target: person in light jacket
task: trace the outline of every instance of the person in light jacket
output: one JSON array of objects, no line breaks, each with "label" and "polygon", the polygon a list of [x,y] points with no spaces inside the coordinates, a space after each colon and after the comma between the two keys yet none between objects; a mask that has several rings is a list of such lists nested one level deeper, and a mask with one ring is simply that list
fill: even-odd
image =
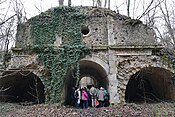
[{"label": "person in light jacket", "polygon": [[102,86],[98,92],[98,93],[97,97],[98,95],[99,107],[103,107],[104,105],[104,94],[105,96],[104,92],[104,88]]},{"label": "person in light jacket", "polygon": [[95,107],[95,103],[97,96],[98,91],[97,90],[94,86],[93,84],[91,88],[90,87],[90,91],[91,97],[92,107]]}]

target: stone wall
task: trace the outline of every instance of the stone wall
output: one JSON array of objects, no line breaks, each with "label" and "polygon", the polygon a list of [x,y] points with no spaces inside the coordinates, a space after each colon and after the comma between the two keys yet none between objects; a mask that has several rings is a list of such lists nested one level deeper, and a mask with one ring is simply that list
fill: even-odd
[{"label": "stone wall", "polygon": [[138,20],[134,20],[122,15],[114,13],[114,12],[104,9],[96,9],[94,8],[89,14],[89,19],[88,19],[86,24],[84,25],[87,25],[90,31],[89,34],[85,35],[84,38],[84,42],[89,46],[96,46],[113,45],[156,45],[155,34],[153,30],[145,25],[140,21]]},{"label": "stone wall", "polygon": [[26,67],[27,65],[34,64],[38,64],[38,62],[36,62],[37,56],[35,55],[30,56],[32,55],[14,55],[11,60],[9,67],[9,69],[22,69]]},{"label": "stone wall", "polygon": [[[113,21],[113,26],[114,38],[115,42],[114,45],[156,45],[156,43],[154,39],[154,34],[153,30],[144,25],[140,22],[138,20],[138,23],[131,25],[133,24],[127,24],[125,20],[124,22],[122,19],[117,19]],[[131,18],[130,21],[132,22]]]},{"label": "stone wall", "polygon": [[32,45],[32,39],[30,34],[31,32],[30,33],[31,28],[30,24],[27,22],[23,24],[19,24],[17,28],[16,40],[15,47],[18,48],[25,48]]},{"label": "stone wall", "polygon": [[89,33],[86,35],[84,35],[83,41],[84,41],[86,45],[90,47],[93,46],[103,46],[108,44],[108,40],[107,42],[108,36],[107,26],[106,23],[107,25],[107,20],[108,20],[104,13],[103,13],[98,9],[94,9],[89,13],[89,17],[86,22],[85,27],[86,25],[89,29]]},{"label": "stone wall", "polygon": [[116,65],[118,69],[117,74],[117,78],[119,83],[118,86],[118,92],[120,101],[123,102],[125,101],[125,95],[126,87],[128,83],[128,82],[132,75],[136,74],[135,73],[139,71],[143,68],[152,67],[158,67],[166,69],[168,69],[173,72],[168,65],[164,64],[162,63],[164,63],[160,57],[151,55],[147,56],[142,56],[142,55],[140,56],[117,56],[117,58]]},{"label": "stone wall", "polygon": [[[161,57],[153,54],[152,51],[156,49],[160,50],[163,47],[159,47],[155,40],[154,35],[154,31],[145,25],[141,23],[141,21],[131,19],[125,16],[116,13],[108,9],[94,8],[82,8],[88,16],[84,25],[89,29],[89,33],[83,36],[83,41],[91,50],[91,55],[87,56],[81,60],[86,60],[92,61],[102,67],[107,74],[107,78],[109,82],[109,86],[108,88],[110,95],[110,102],[115,103],[124,102],[125,93],[126,87],[131,76],[143,68],[148,67],[158,67],[170,70],[172,72],[174,72],[169,65],[162,61]],[[30,69],[29,65],[37,65],[32,70],[37,74],[38,71],[42,71],[45,69],[40,63],[37,59],[36,54],[32,53],[27,55],[23,54],[16,55],[14,54],[11,60],[10,64],[9,69],[19,69],[23,68]],[[18,29],[16,43],[16,48],[25,48],[32,45],[32,41],[30,33],[30,24],[26,23],[19,26],[18,25]],[[60,35],[56,34],[56,39],[55,46],[60,46],[62,42]],[[39,76],[45,73],[44,72],[40,72]],[[39,68],[41,70],[35,70]]]},{"label": "stone wall", "polygon": [[4,63],[4,58],[5,52],[1,51],[3,52],[0,52],[0,69],[4,69],[5,68]]},{"label": "stone wall", "polygon": [[[84,26],[87,26],[89,29],[89,33],[85,35],[83,35],[83,40],[88,47],[95,46],[99,46],[116,45],[156,45],[156,42],[154,32],[152,29],[141,23],[141,21],[137,20],[130,19],[130,18],[123,15],[118,14],[108,9],[96,8],[91,8],[91,6],[88,10],[86,7],[82,7],[84,13],[85,11],[88,17]],[[16,43],[15,47],[16,47],[24,48],[32,45],[31,32],[31,27],[28,21],[27,23],[21,24],[19,25],[16,37]],[[55,34],[55,35],[57,39],[57,34]]]}]

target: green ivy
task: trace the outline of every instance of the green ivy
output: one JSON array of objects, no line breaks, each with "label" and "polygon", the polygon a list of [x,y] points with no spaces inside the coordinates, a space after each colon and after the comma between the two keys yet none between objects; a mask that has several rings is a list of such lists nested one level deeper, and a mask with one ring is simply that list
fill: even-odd
[{"label": "green ivy", "polygon": [[[81,27],[84,23],[86,17],[84,13],[80,12],[81,11],[79,8],[69,7],[58,7],[51,9],[37,16],[30,19],[29,21],[31,25],[31,33],[33,41],[33,48],[36,52],[37,53],[40,60],[50,72],[50,78],[46,79],[47,78],[42,78],[44,82],[45,86],[46,99],[46,103],[57,103],[61,101],[61,95],[63,88],[64,83],[65,81],[65,77],[67,73],[72,67],[77,69],[76,76],[78,82],[80,75],[79,60],[85,56],[86,55],[90,53],[89,49],[85,47],[85,46],[82,41]],[[60,36],[62,40],[62,44],[61,47],[57,48],[54,47],[54,43],[56,40],[55,35],[56,37],[56,34]]]},{"label": "green ivy", "polygon": [[162,60],[166,62],[169,66],[171,68],[172,67],[175,71],[175,52],[174,51],[167,48],[165,48],[161,50]]}]

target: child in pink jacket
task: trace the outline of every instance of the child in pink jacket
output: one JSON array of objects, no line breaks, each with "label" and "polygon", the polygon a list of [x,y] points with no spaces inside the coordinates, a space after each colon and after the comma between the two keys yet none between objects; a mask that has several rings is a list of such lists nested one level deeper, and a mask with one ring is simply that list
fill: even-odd
[{"label": "child in pink jacket", "polygon": [[88,101],[89,99],[88,94],[86,88],[82,88],[82,97],[81,95],[82,103],[82,108],[88,108]]}]

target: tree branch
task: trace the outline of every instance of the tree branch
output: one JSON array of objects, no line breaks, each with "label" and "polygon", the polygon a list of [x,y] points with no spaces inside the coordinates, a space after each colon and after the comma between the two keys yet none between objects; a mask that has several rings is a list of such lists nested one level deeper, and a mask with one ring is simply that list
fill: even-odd
[{"label": "tree branch", "polygon": [[11,19],[18,14],[14,14],[14,15],[8,18],[4,21],[0,23],[0,25],[2,25]]}]

